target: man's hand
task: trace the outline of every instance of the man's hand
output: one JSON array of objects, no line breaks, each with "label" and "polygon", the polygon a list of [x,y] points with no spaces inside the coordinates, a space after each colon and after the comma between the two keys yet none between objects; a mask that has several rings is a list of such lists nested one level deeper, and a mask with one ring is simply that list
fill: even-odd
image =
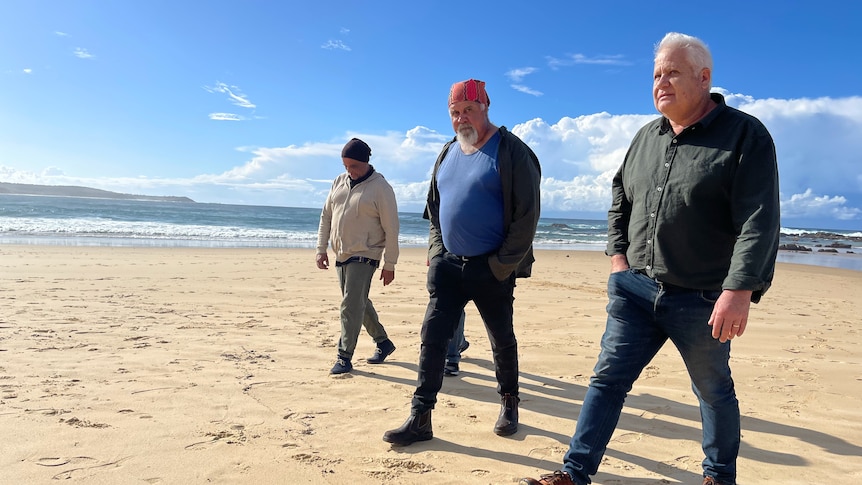
[{"label": "man's hand", "polygon": [[752,291],[744,290],[724,290],[717,300],[710,318],[708,324],[713,327],[712,332],[712,337],[718,339],[723,343],[743,334],[747,325],[747,321],[750,307]]},{"label": "man's hand", "polygon": [[624,254],[617,254],[612,256],[611,257],[611,273],[613,273],[628,270],[630,267],[628,263],[627,258]]},{"label": "man's hand", "polygon": [[329,265],[328,257],[327,253],[319,253],[316,257],[316,264],[319,269],[324,269],[322,270],[328,269]]},{"label": "man's hand", "polygon": [[395,273],[394,270],[387,270],[383,269],[385,270],[381,270],[380,278],[379,279],[383,281],[383,285],[385,286],[389,284],[393,281],[395,277]]}]

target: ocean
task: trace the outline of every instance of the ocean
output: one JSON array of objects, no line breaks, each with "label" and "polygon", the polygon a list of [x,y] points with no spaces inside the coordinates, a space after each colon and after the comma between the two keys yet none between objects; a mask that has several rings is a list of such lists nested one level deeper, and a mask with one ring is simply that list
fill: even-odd
[{"label": "ocean", "polygon": [[[197,247],[218,248],[315,248],[320,208],[304,208],[67,197],[14,195],[0,194],[0,244],[39,244],[73,246]],[[862,232],[836,232],[813,228],[782,228],[782,244],[795,244],[812,248],[809,252],[779,251],[779,261],[844,268],[862,271]],[[607,223],[603,220],[541,218],[533,245],[539,249],[604,251],[607,240]],[[423,247],[427,246],[428,222],[417,213],[399,213],[400,227],[399,241],[402,247]],[[831,244],[840,247],[826,250],[835,252],[819,252]]]}]

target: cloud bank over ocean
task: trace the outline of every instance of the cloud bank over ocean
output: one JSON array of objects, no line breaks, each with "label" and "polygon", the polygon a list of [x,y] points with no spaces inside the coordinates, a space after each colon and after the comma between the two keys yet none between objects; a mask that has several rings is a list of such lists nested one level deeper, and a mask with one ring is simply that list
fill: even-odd
[{"label": "cloud bank over ocean", "polygon": [[[285,146],[238,147],[237,166],[220,173],[203,173],[183,178],[126,177],[118,178],[85,178],[50,167],[38,172],[21,171],[0,166],[0,180],[6,182],[53,185],[79,185],[126,193],[186,196],[200,202],[307,207],[321,206],[333,179],[342,169],[339,152],[345,140],[355,136],[367,141],[372,148],[372,163],[390,181],[397,193],[400,211],[419,212],[423,207],[432,164],[443,143],[452,137],[450,132],[441,133],[420,125],[383,133],[344,132],[326,140],[313,140]],[[727,103],[762,120],[774,137],[779,161],[783,226],[796,226],[847,229],[862,229],[862,97],[799,99],[759,99],[714,88],[726,96]],[[610,114],[605,112],[562,118],[553,122],[539,118],[517,121],[495,119],[493,105],[489,111],[493,123],[507,126],[533,148],[542,163],[543,216],[602,218],[610,200],[610,182],[635,132],[657,114]]]}]

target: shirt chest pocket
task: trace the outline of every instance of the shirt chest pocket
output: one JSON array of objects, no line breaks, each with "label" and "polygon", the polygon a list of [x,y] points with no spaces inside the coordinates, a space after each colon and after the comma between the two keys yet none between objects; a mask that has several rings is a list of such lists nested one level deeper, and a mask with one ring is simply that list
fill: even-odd
[{"label": "shirt chest pocket", "polygon": [[737,162],[734,155],[731,151],[711,149],[707,150],[692,148],[680,150],[674,160],[668,181],[668,187],[675,187],[692,199],[707,199],[728,195],[736,168]]}]

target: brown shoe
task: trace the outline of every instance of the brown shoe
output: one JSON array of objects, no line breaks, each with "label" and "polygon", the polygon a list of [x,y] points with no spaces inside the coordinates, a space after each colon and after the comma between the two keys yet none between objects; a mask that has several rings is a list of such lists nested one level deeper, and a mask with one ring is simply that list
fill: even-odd
[{"label": "brown shoe", "polygon": [[571,476],[568,473],[560,471],[556,471],[552,474],[542,475],[538,480],[531,478],[523,478],[517,483],[520,485],[576,485],[572,480]]},{"label": "brown shoe", "polygon": [[705,476],[702,485],[735,485],[725,482],[721,482],[710,476]]}]

